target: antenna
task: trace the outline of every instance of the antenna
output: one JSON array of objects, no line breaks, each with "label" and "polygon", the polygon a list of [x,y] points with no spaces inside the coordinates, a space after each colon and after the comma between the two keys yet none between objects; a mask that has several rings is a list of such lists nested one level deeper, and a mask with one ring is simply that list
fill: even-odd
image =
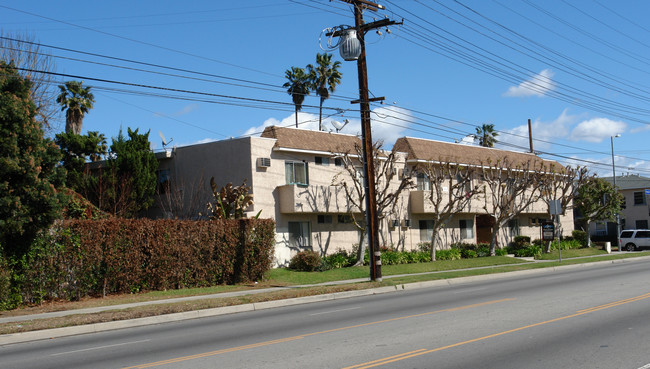
[{"label": "antenna", "polygon": [[343,123],[341,123],[337,121],[332,120],[331,123],[334,127],[335,128],[337,133],[341,131],[349,122],[348,118],[347,120],[346,118]]},{"label": "antenna", "polygon": [[163,150],[164,149],[165,149],[167,145],[173,141],[173,138],[168,141],[166,141],[165,137],[161,131],[159,131],[159,135],[162,141]]}]

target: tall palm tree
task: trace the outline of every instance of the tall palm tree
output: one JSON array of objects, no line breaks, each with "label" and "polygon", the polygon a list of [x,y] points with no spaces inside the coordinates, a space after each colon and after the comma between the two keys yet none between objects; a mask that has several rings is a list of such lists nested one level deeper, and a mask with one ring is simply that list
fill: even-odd
[{"label": "tall palm tree", "polygon": [[332,54],[324,53],[322,54],[318,53],[316,59],[316,67],[311,64],[307,65],[307,70],[312,82],[312,88],[320,98],[319,121],[319,130],[322,130],[322,109],[324,101],[329,98],[329,93],[334,92],[336,88],[341,82],[342,73],[338,70],[341,65],[340,61],[336,61],[332,63]]},{"label": "tall palm tree", "polygon": [[494,130],[494,124],[484,124],[480,127],[476,127],[476,134],[475,136],[478,140],[480,146],[485,147],[494,147],[494,145],[497,141],[496,136],[500,135]]},{"label": "tall palm tree", "polygon": [[288,81],[282,86],[289,89],[286,91],[291,95],[295,106],[296,124],[296,128],[298,128],[298,112],[301,110],[305,97],[310,94],[311,89],[312,89],[310,76],[305,71],[303,68],[291,67],[291,69],[285,71],[285,76]]},{"label": "tall palm tree", "polygon": [[82,81],[68,81],[63,85],[59,85],[60,91],[61,91],[56,100],[56,101],[61,107],[61,111],[66,110],[66,133],[71,133],[80,134],[84,116],[92,108],[95,101],[94,96],[90,91],[90,87],[82,87]]}]

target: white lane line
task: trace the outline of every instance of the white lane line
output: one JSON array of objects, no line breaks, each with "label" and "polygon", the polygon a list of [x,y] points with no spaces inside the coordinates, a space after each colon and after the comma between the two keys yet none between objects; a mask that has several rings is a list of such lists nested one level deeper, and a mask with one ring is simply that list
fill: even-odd
[{"label": "white lane line", "polygon": [[648,364],[647,364],[637,369],[650,369],[650,363]]},{"label": "white lane line", "polygon": [[127,345],[135,344],[150,341],[150,339],[145,339],[147,340],[144,340],[129,342],[122,343],[110,345],[101,346],[84,349],[77,350],[52,354],[50,355],[53,356],[64,355],[69,354],[87,351],[103,349],[113,347]]},{"label": "white lane line", "polygon": [[342,309],[330,311],[325,312],[315,313],[309,314],[309,316],[313,316],[326,314],[337,313],[339,312],[353,310],[359,309],[362,307],[354,307],[352,308]]},{"label": "white lane line", "polygon": [[458,291],[452,292],[455,294],[465,293],[474,292],[478,291],[485,290],[485,288],[476,288],[472,289],[466,289]]}]

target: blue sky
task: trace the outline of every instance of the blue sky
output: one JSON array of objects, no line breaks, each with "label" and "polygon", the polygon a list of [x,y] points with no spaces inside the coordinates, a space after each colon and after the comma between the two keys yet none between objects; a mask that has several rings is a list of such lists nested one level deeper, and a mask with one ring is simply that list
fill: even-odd
[{"label": "blue sky", "polygon": [[[532,121],[535,152],[546,158],[573,165],[586,165],[602,176],[611,175],[611,136],[622,135],[614,139],[617,171],[650,176],[650,147],[646,144],[650,127],[650,41],[650,27],[644,22],[650,6],[646,1],[568,0],[520,0],[398,1],[381,2],[387,10],[364,13],[366,21],[387,17],[404,23],[366,35],[370,96],[386,96],[385,104],[372,104],[373,136],[389,144],[402,135],[450,142],[461,141],[481,124],[495,124],[503,149],[528,150],[527,119]],[[244,2],[208,1],[140,1],[80,2],[29,1],[0,6],[3,34],[28,33],[54,57],[59,83],[76,78],[93,87],[96,105],[85,118],[82,132],[99,131],[111,138],[127,127],[149,131],[153,149],[161,149],[160,131],[177,146],[258,133],[267,125],[293,125],[295,121],[291,98],[282,87],[285,69],[314,63],[316,54],[328,45],[325,28],[353,24],[352,8],[339,0],[253,0]],[[350,120],[343,133],[359,134],[359,110],[350,101],[358,98],[357,68],[355,62],[345,62],[334,49],[335,60],[342,61],[343,82],[325,103],[327,120]],[[308,96],[299,119],[303,128],[318,129],[318,97]],[[54,124],[63,131],[65,119],[62,114]]]}]

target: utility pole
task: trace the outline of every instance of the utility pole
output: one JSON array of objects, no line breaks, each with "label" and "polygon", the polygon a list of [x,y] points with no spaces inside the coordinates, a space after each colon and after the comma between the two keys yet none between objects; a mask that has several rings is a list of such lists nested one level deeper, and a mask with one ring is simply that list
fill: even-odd
[{"label": "utility pole", "polygon": [[[397,22],[386,19],[364,24],[362,10],[367,9],[374,11],[385,8],[378,4],[364,0],[340,0],[354,6],[354,12],[356,36],[360,43],[361,51],[357,61],[359,88],[359,99],[350,103],[360,103],[360,108],[362,131],[362,145],[364,177],[364,182],[366,213],[366,227],[368,235],[368,246],[370,266],[370,280],[377,281],[382,281],[381,264],[379,245],[379,229],[376,199],[376,190],[375,171],[373,153],[373,143],[371,133],[370,108],[369,103],[373,101],[382,101],[383,97],[370,99],[369,94],[365,46],[365,33],[370,30],[394,24]],[[337,31],[330,34],[334,36],[340,36],[342,31]]]}]

